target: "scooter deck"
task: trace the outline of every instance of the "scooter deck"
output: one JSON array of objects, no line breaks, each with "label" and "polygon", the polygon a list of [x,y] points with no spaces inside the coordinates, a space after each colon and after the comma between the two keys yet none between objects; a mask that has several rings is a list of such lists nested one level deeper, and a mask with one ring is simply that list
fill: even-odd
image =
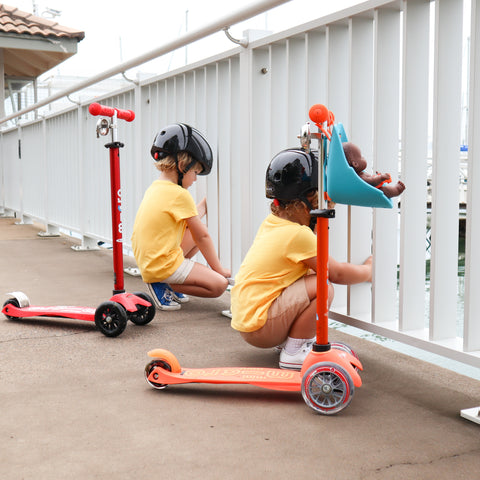
[{"label": "scooter deck", "polygon": [[18,318],[39,317],[57,317],[84,320],[93,322],[95,319],[95,308],[75,306],[31,306],[19,308],[11,304],[7,304],[2,310],[2,314],[12,317]]},{"label": "scooter deck", "polygon": [[301,391],[301,384],[302,378],[300,372],[270,368],[240,367],[209,368],[201,369],[196,368],[192,369],[182,369],[179,373],[174,373],[158,366],[152,369],[148,376],[148,380],[153,383],[166,385],[196,383],[223,384],[248,384],[273,390],[288,391]]}]

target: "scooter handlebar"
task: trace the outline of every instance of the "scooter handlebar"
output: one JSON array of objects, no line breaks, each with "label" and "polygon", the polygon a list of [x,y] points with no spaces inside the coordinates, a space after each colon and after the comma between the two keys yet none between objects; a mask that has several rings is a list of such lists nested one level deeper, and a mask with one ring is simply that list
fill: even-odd
[{"label": "scooter handlebar", "polygon": [[98,103],[93,103],[89,105],[89,113],[95,116],[100,116],[98,115],[112,117],[117,111],[117,118],[129,122],[133,121],[135,117],[135,113],[131,110],[123,110],[118,108],[102,105]]}]

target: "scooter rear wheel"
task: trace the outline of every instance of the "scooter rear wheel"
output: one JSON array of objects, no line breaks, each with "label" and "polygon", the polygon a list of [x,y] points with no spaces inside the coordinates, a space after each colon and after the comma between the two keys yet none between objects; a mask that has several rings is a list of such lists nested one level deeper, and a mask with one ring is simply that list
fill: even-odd
[{"label": "scooter rear wheel", "polygon": [[160,390],[167,388],[169,384],[163,384],[157,383],[149,379],[149,377],[153,370],[158,367],[164,369],[168,371],[172,371],[171,367],[165,360],[161,359],[156,359],[148,363],[145,368],[145,378],[148,384],[154,388]]},{"label": "scooter rear wheel", "polygon": [[155,315],[155,308],[153,299],[147,294],[143,292],[135,292],[134,295],[147,301],[152,305],[148,307],[143,305],[137,304],[137,312],[129,312],[128,317],[131,322],[137,325],[145,325],[152,321]]},{"label": "scooter rear wheel", "polygon": [[342,410],[348,406],[353,398],[355,388],[352,379],[346,370],[336,363],[320,362],[311,366],[304,375],[302,381],[302,395],[307,405],[317,412],[327,415],[334,414]]},{"label": "scooter rear wheel", "polygon": [[[6,307],[6,306],[11,305],[17,308],[20,308],[20,304],[18,300],[14,298],[11,298],[4,302],[2,310]],[[7,319],[12,320],[14,320],[18,318],[10,315],[7,314],[9,313],[4,313]]]},{"label": "scooter rear wheel", "polygon": [[126,311],[123,306],[115,302],[107,301],[98,306],[95,312],[95,324],[102,334],[108,337],[115,337],[121,334],[125,330],[127,323],[127,316]]}]

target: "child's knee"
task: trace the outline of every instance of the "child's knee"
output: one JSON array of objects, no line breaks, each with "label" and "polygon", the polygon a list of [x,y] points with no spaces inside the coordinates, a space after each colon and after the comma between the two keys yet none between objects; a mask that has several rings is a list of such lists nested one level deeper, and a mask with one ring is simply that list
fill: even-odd
[{"label": "child's knee", "polygon": [[213,293],[215,297],[218,297],[222,295],[226,290],[228,285],[228,281],[226,278],[219,275],[219,277],[217,281],[213,287]]},{"label": "child's knee", "polygon": [[328,307],[329,309],[332,302],[333,302],[334,294],[334,288],[333,286],[329,281],[328,286]]}]

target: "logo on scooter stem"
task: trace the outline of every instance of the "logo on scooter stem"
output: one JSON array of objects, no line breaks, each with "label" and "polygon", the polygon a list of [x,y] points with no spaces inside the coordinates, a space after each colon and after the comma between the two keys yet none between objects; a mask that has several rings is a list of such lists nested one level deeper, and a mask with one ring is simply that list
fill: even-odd
[{"label": "logo on scooter stem", "polygon": [[[117,191],[117,207],[120,214],[122,211],[122,192],[120,187]],[[120,216],[119,218],[118,228],[118,232],[121,236],[123,233],[123,224]],[[116,241],[121,243],[123,241],[121,237]]]}]

